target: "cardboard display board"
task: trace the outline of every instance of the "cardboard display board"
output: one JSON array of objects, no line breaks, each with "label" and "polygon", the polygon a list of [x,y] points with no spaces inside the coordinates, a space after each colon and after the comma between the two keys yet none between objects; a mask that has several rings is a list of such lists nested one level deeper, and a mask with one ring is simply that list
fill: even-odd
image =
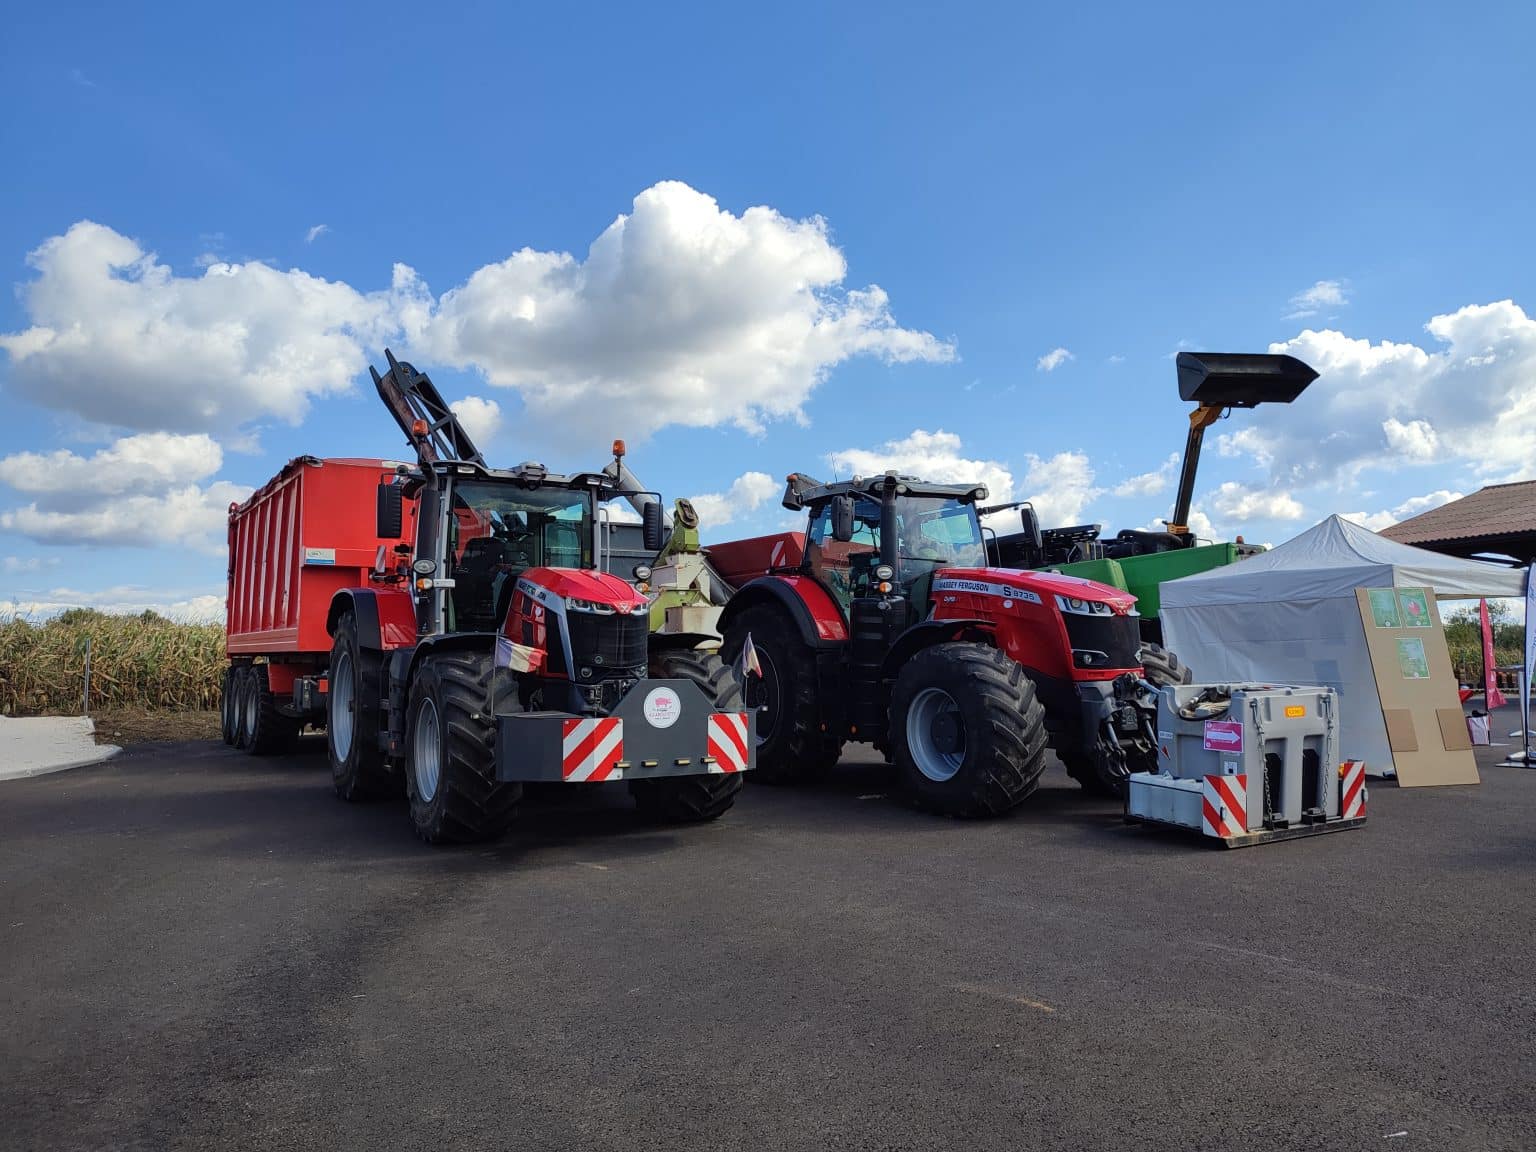
[{"label": "cardboard display board", "polygon": [[1403,787],[1480,783],[1434,593],[1424,588],[1356,588],[1356,595],[1398,782]]}]

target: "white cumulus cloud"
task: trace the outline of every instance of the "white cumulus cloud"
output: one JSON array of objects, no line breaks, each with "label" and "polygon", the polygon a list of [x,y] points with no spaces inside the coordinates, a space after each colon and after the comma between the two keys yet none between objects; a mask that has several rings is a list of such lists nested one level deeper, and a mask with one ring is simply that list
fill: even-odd
[{"label": "white cumulus cloud", "polygon": [[1038,358],[1036,362],[1036,370],[1048,373],[1053,371],[1065,363],[1074,359],[1074,354],[1064,347],[1056,347]]},{"label": "white cumulus cloud", "polygon": [[64,510],[30,503],[0,513],[0,528],[46,544],[184,548],[212,555],[222,555],[226,546],[227,510],[230,503],[242,501],[251,494],[251,488],[220,480],[208,486],[186,485],[154,495],[131,495],[75,510]]},{"label": "white cumulus cloud", "polygon": [[1034,506],[1042,526],[1047,528],[1073,525],[1081,522],[1085,510],[1104,490],[1095,483],[1095,472],[1087,455],[1080,451],[1067,451],[1044,458],[1032,454],[1027,457],[1027,468],[1021,484],[1026,499]]},{"label": "white cumulus cloud", "polygon": [[1222,484],[1204,500],[1220,515],[1229,520],[1243,521],[1252,520],[1297,520],[1306,514],[1302,504],[1289,493],[1281,490],[1256,490],[1231,481]]},{"label": "white cumulus cloud", "polygon": [[179,435],[160,431],[125,437],[86,458],[66,449],[45,453],[21,452],[0,459],[0,482],[22,493],[46,496],[53,499],[164,490],[176,485],[202,480],[215,474],[223,464],[223,453],[218,443],[205,434]]},{"label": "white cumulus cloud", "polygon": [[731,522],[755,510],[778,495],[783,486],[766,472],[750,471],[736,478],[725,492],[708,493],[692,496],[691,502],[698,514],[701,528],[718,527]]},{"label": "white cumulus cloud", "polygon": [[907,437],[890,441],[875,449],[850,448],[829,453],[825,460],[838,476],[865,476],[878,475],[890,470],[938,483],[983,483],[988,487],[990,504],[1006,502],[1013,498],[1014,482],[1010,469],[1002,462],[966,456],[960,436],[950,432],[915,430]]},{"label": "white cumulus cloud", "polygon": [[1157,495],[1168,489],[1179,466],[1181,455],[1176,451],[1170,455],[1158,469],[1130,477],[1114,486],[1112,493],[1118,497],[1141,497]]},{"label": "white cumulus cloud", "polygon": [[0,336],[11,361],[10,389],[23,399],[97,423],[134,429],[186,432],[230,428],[257,417],[300,422],[314,397],[345,391],[377,347],[407,324],[419,324],[429,304],[413,271],[397,264],[391,288],[366,294],[296,269],[284,272],[259,263],[213,263],[196,276],[180,276],[135,241],[107,227],[84,220],[38,246],[27,259],[37,275],[20,292],[31,327]]},{"label": "white cumulus cloud", "polygon": [[771,419],[799,418],[810,393],[833,367],[851,357],[868,354],[889,362],[944,361],[954,356],[953,347],[927,333],[897,326],[881,288],[845,289],[846,263],[821,218],[793,220],[763,205],[736,215],[686,184],[665,181],[646,190],[591,243],[584,260],[567,253],[525,249],[475,272],[463,285],[445,293],[420,339],[431,358],[480,371],[491,384],[515,390],[535,416],[552,429],[642,436],[665,425],[707,426],[729,424],[756,431]]},{"label": "white cumulus cloud", "polygon": [[1454,466],[1488,483],[1536,477],[1536,324],[1519,305],[1507,300],[1485,305],[1473,305],[1431,319],[1424,327],[1433,341],[1426,346],[1355,338],[1334,330],[1305,330],[1293,339],[1272,345],[1269,351],[1296,355],[1317,369],[1321,376],[1292,404],[1260,407],[1240,431],[1219,437],[1217,451],[1224,457],[1249,458],[1267,472],[1271,485],[1287,491],[1326,486],[1331,498],[1341,481],[1352,481],[1368,470],[1392,471],[1432,463],[1441,470]]},{"label": "white cumulus cloud", "polygon": [[483,452],[500,431],[503,417],[499,402],[471,395],[450,403],[451,408],[470,437]]}]

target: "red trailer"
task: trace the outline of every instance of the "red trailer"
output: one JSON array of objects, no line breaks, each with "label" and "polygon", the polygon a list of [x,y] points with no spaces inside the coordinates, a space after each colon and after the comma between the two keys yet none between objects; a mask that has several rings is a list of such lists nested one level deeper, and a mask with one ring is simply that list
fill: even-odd
[{"label": "red trailer", "polygon": [[[305,724],[324,721],[325,669],[333,643],[327,619],[334,596],[345,589],[368,586],[382,547],[388,553],[401,539],[378,537],[373,510],[379,485],[391,482],[401,464],[375,459],[321,459],[307,455],[290,461],[277,476],[229,512],[226,642],[230,665],[226,673],[223,718],[226,740],[255,752],[276,751],[290,743]],[[391,638],[396,645],[415,642],[415,619],[390,623],[401,634]],[[416,501],[401,505],[407,535],[413,531]]]}]

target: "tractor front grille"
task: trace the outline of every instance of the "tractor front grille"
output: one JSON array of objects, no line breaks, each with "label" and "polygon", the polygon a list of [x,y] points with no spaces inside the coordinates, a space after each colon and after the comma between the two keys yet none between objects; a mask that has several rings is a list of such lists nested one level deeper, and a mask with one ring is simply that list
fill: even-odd
[{"label": "tractor front grille", "polygon": [[643,612],[628,614],[604,614],[569,611],[566,617],[570,631],[571,649],[574,663],[573,678],[586,681],[603,680],[622,674],[633,675],[635,670],[646,666],[648,655],[648,614]]},{"label": "tractor front grille", "polygon": [[1096,671],[1117,670],[1140,670],[1138,655],[1140,647],[1139,617],[1133,616],[1094,616],[1066,613],[1064,619],[1073,654],[1074,667]]}]

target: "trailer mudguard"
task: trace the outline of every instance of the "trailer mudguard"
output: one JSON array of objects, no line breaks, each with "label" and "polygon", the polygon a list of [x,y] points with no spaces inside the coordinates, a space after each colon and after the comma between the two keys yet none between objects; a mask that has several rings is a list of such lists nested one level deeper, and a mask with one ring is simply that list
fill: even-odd
[{"label": "trailer mudguard", "polygon": [[772,575],[755,579],[738,590],[723,611],[719,626],[722,633],[726,632],[735,618],[747,608],[766,603],[783,608],[795,623],[805,644],[814,649],[836,647],[847,643],[848,637],[847,622],[837,602],[827,590],[812,577],[803,575]]},{"label": "trailer mudguard", "polygon": [[332,598],[327,619],[327,632],[333,636],[341,616],[350,609],[356,617],[360,643],[366,649],[389,651],[415,645],[417,638],[417,621],[411,596],[405,591],[394,589],[353,588],[340,591]]}]

